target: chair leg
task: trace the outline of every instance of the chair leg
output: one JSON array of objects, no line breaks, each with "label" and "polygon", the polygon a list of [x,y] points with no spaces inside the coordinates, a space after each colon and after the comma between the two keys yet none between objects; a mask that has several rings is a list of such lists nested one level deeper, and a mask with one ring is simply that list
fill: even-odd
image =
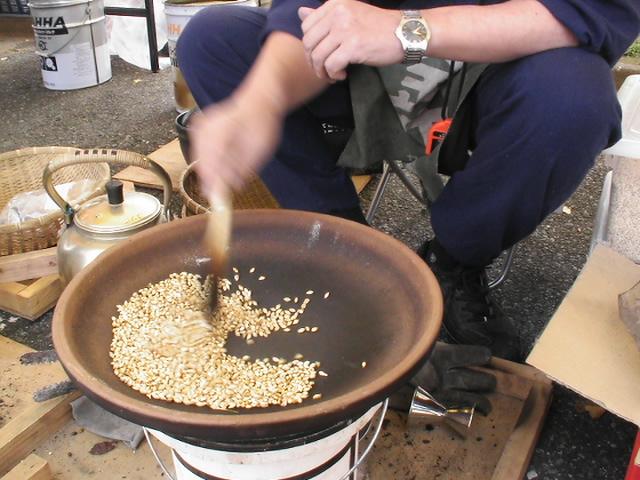
[{"label": "chair leg", "polygon": [[365,218],[369,225],[372,221],[378,208],[383,196],[391,176],[392,171],[390,170],[388,162],[384,162],[383,171],[378,183],[373,197],[370,205],[368,209]]},{"label": "chair leg", "polygon": [[415,198],[423,205],[428,206],[428,201],[418,189],[414,185],[406,174],[398,164],[394,161],[391,160],[384,163],[386,165],[388,164],[390,169],[397,175],[404,185]]},{"label": "chair leg", "polygon": [[607,173],[605,177],[596,215],[594,225],[591,243],[589,253],[592,253],[597,244],[602,243],[607,241],[608,226],[609,220],[611,196],[612,188],[613,172],[612,170]]},{"label": "chair leg", "polygon": [[488,287],[491,289],[493,289],[500,285],[506,278],[511,266],[513,259],[514,252],[516,247],[515,245],[507,250],[507,254],[503,264],[503,266],[499,275],[497,278],[489,282]]},{"label": "chair leg", "polygon": [[150,58],[150,65],[152,73],[157,73],[159,70],[159,63],[156,31],[154,5],[153,0],[145,0],[146,20],[148,43]]},{"label": "chair leg", "polygon": [[[416,188],[401,167],[391,160],[384,161],[382,174],[378,183],[371,202],[365,217],[367,222],[371,224],[386,190],[387,186],[392,174],[395,173],[409,191],[420,203],[428,208],[430,204],[428,199]],[[503,265],[498,277],[489,282],[488,287],[493,289],[501,285],[507,276],[513,261],[514,252],[516,247],[512,246],[507,251]]]}]

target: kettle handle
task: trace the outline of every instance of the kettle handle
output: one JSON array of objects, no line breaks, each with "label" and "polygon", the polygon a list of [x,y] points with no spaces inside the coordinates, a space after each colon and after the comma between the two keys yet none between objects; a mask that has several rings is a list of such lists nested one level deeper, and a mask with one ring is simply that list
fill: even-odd
[{"label": "kettle handle", "polygon": [[165,169],[156,162],[147,157],[137,153],[123,150],[109,149],[88,149],[71,152],[49,162],[43,173],[43,184],[46,191],[53,201],[63,210],[66,224],[71,225],[75,211],[71,205],[59,195],[52,183],[52,176],[55,171],[68,166],[89,163],[104,163],[139,167],[151,171],[160,179],[163,189],[163,211],[168,210],[172,189],[171,179]]}]

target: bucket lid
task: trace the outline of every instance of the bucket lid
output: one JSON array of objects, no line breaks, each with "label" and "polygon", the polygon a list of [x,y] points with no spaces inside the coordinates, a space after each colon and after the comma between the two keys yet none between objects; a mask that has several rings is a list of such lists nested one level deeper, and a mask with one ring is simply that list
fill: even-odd
[{"label": "bucket lid", "polygon": [[72,6],[91,3],[95,0],[33,0],[27,3],[29,7],[38,9],[39,8],[43,9],[48,8],[55,8]]},{"label": "bucket lid", "polygon": [[124,197],[122,181],[111,181],[106,184],[107,194],[98,197],[81,206],[74,218],[75,223],[78,227],[93,233],[121,233],[131,231],[154,221],[160,214],[162,206],[154,196],[140,192],[129,192]]},{"label": "bucket lid", "polygon": [[622,138],[615,144],[601,153],[637,159],[640,159],[640,75],[636,74],[627,77],[618,91],[618,99],[622,109],[622,120],[621,124],[622,134]]},{"label": "bucket lid", "polygon": [[247,4],[257,5],[256,0],[202,0],[198,1],[190,0],[166,0],[164,3],[166,7],[183,7],[188,8],[192,10],[195,8],[203,8],[207,6],[216,5],[241,4],[249,3]]}]

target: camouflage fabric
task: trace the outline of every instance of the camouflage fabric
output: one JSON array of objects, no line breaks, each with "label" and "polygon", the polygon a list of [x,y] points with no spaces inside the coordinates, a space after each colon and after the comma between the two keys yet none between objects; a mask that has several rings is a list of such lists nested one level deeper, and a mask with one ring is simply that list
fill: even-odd
[{"label": "camouflage fabric", "polygon": [[[449,68],[449,61],[426,58],[420,63],[413,65],[395,65],[381,68],[353,65],[348,72],[355,129],[339,160],[339,165],[361,169],[366,169],[380,164],[384,159],[401,160],[407,162],[415,162],[416,169],[430,198],[435,199],[442,188],[442,183],[437,175],[438,167],[439,147],[428,158],[425,153],[425,141],[427,133],[433,122],[439,120]],[[449,112],[456,112],[484,69],[486,65],[468,64],[461,95],[457,98],[459,88],[461,63],[457,62],[450,100]],[[449,135],[446,143],[457,141]]]},{"label": "camouflage fabric", "polygon": [[[422,62],[414,65],[393,65],[378,69],[379,76],[401,124],[406,131],[417,128],[421,135],[423,139],[433,122],[439,120],[446,82],[448,77],[451,62],[447,60],[425,58]],[[459,72],[462,65],[462,62],[455,62],[455,72]]]}]

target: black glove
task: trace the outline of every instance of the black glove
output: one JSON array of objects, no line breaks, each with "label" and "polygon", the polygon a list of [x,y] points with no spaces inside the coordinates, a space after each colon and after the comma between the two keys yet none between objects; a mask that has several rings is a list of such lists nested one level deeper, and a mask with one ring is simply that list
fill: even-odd
[{"label": "black glove", "polygon": [[494,376],[488,373],[477,371],[466,367],[487,365],[492,355],[489,349],[481,346],[461,345],[454,345],[437,342],[428,361],[412,379],[409,386],[404,387],[390,398],[390,407],[399,410],[408,411],[415,386],[420,386],[430,393],[434,398],[447,407],[466,407],[475,406],[478,411],[486,416],[492,410],[491,404],[487,397],[482,394],[495,390],[496,380]]}]

